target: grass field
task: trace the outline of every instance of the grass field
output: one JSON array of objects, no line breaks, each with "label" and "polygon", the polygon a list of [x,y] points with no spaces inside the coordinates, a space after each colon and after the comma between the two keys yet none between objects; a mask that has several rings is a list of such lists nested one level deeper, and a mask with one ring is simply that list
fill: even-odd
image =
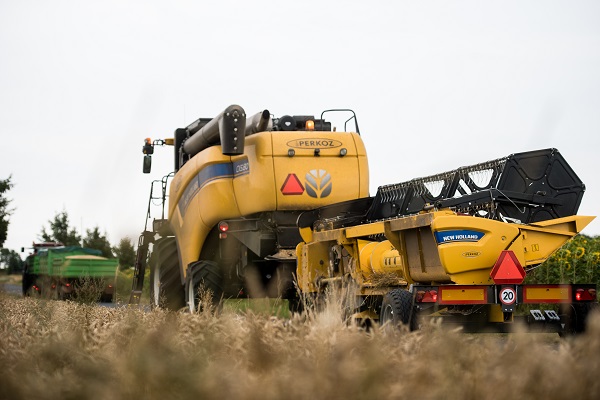
[{"label": "grass field", "polygon": [[207,312],[195,315],[157,310],[146,312],[129,307],[108,308],[71,302],[47,301],[0,295],[0,399],[245,399],[545,399],[591,399],[600,397],[600,316],[595,315],[586,334],[566,341],[549,334],[471,335],[444,331],[434,325],[413,333],[376,327],[368,332],[342,322],[336,307],[330,307],[321,313],[302,317],[278,318],[261,313],[225,310],[219,317]]}]

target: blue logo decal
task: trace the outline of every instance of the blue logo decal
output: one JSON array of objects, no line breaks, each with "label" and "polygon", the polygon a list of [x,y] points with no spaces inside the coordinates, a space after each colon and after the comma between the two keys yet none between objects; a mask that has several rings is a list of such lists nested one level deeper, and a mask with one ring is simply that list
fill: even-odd
[{"label": "blue logo decal", "polygon": [[467,230],[449,230],[443,231],[435,232],[435,237],[438,244],[442,244],[452,242],[477,242],[486,235],[482,232]]},{"label": "blue logo decal", "polygon": [[250,168],[247,157],[244,157],[234,162],[229,162],[213,164],[203,167],[193,179],[187,185],[178,203],[179,210],[182,216],[184,215],[191,201],[200,191],[205,185],[215,180],[227,178],[237,178],[237,177],[249,174]]}]

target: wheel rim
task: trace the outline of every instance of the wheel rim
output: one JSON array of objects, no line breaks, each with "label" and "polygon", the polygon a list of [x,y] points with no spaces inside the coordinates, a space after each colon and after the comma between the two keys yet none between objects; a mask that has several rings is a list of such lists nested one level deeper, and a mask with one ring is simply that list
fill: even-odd
[{"label": "wheel rim", "polygon": [[191,279],[189,280],[187,294],[188,292],[188,308],[191,313],[194,313],[198,311],[198,307],[196,293],[196,289],[193,284],[192,280]]},{"label": "wheel rim", "polygon": [[157,263],[155,266],[152,285],[153,289],[153,302],[155,306],[160,306],[160,267]]},{"label": "wheel rim", "polygon": [[382,323],[384,323],[388,321],[393,321],[394,316],[394,312],[393,307],[389,304],[388,304],[384,306],[384,307],[382,315]]}]

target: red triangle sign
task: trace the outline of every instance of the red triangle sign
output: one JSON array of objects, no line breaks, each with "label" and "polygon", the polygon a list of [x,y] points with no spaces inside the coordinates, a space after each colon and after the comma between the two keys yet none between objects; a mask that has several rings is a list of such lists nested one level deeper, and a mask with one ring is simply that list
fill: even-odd
[{"label": "red triangle sign", "polygon": [[282,194],[287,195],[299,195],[303,194],[305,189],[302,184],[298,178],[295,173],[289,173],[284,183],[281,188]]},{"label": "red triangle sign", "polygon": [[526,273],[520,263],[513,251],[502,251],[491,272],[490,275],[496,284],[518,284],[522,283],[526,275]]}]

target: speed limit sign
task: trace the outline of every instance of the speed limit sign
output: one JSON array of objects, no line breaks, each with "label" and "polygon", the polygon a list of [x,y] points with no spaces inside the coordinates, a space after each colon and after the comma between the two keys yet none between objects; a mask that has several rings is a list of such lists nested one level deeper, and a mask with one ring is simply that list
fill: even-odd
[{"label": "speed limit sign", "polygon": [[500,290],[499,298],[502,303],[502,304],[509,305],[514,304],[516,300],[516,294],[515,290],[511,287],[505,287]]}]

